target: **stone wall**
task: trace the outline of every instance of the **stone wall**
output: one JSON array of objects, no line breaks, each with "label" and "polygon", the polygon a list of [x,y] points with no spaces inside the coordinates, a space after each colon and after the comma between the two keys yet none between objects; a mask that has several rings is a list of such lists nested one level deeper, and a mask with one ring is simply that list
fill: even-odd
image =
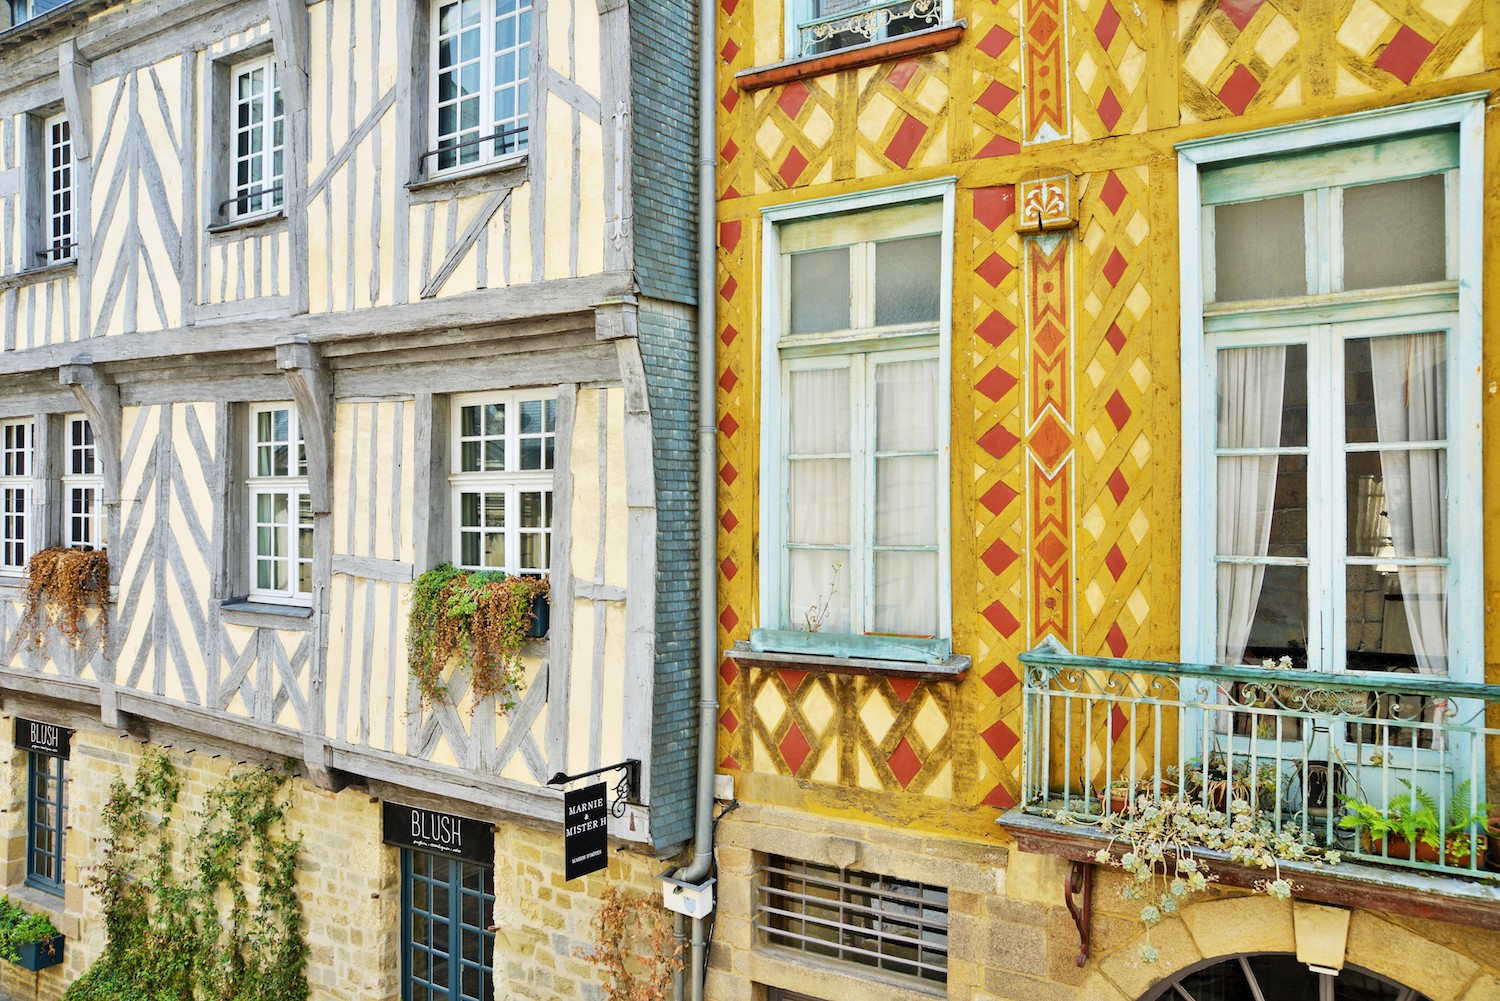
[{"label": "stone wall", "polygon": [[[299,779],[294,779],[288,829],[304,839],[298,877],[309,949],[308,977],[313,1001],[394,1001],[400,997],[400,851],[381,843],[381,802],[352,787],[334,795]],[[609,870],[572,883],[564,880],[561,836],[554,831],[503,823],[496,826],[495,998],[598,1001],[603,995],[598,967],[577,957],[590,946],[590,922],[599,894],[611,883],[656,892],[654,877],[660,865],[653,857],[613,849]],[[102,953],[106,942],[99,901],[81,886],[89,868],[101,859],[103,832],[98,823],[114,779],[133,777],[145,744],[82,730],[75,734],[67,770],[66,897],[60,900],[24,887],[26,755],[10,749],[11,718],[0,716],[0,736],[8,753],[0,753],[0,891],[35,909],[46,910],[67,937],[65,964],[36,976],[0,962],[0,1000],[52,1001]],[[176,749],[169,752],[182,777],[178,827],[192,831],[205,794],[237,766],[226,758]]]},{"label": "stone wall", "polygon": [[[809,993],[828,1001],[930,1001],[935,996],[955,1001],[1136,1001],[1152,984],[1200,961],[1250,952],[1296,953],[1292,902],[1215,886],[1151,932],[1159,960],[1149,965],[1138,958],[1144,932],[1138,907],[1119,897],[1123,876],[1115,870],[1095,870],[1091,955],[1085,967],[1076,966],[1079,937],[1062,899],[1068,862],[971,841],[910,834],[894,828],[823,818],[766,806],[743,804],[719,824],[719,913],[712,950],[707,996],[712,1001],[764,1001],[766,986]],[[946,988],[881,975],[865,968],[766,946],[753,928],[755,871],[768,853],[944,886],[949,888],[949,974]],[[1492,1001],[1500,998],[1500,934],[1449,923],[1402,918],[1356,909],[1351,918],[1345,961],[1416,989],[1435,1001]]]}]

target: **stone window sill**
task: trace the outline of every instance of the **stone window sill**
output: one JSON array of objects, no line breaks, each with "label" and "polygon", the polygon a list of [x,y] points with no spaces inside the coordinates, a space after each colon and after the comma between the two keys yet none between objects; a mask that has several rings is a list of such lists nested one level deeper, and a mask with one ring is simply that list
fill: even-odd
[{"label": "stone window sill", "polygon": [[274,211],[245,216],[209,226],[207,231],[214,236],[265,226],[274,226],[285,223],[286,217],[284,210],[278,209]]},{"label": "stone window sill", "polygon": [[750,92],[845,70],[856,69],[897,59],[943,51],[956,45],[961,39],[966,27],[966,20],[960,19],[893,39],[867,43],[816,55],[802,57],[744,71],[736,75],[736,82],[742,92]]},{"label": "stone window sill", "polygon": [[420,178],[405,186],[416,203],[489,192],[500,188],[515,187],[526,181],[530,154],[523,152],[495,161],[462,170],[457,170]]}]

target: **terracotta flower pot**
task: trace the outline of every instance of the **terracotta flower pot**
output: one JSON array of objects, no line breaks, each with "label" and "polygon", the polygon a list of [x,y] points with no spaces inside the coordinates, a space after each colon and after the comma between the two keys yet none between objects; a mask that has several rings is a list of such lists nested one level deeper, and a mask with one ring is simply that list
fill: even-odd
[{"label": "terracotta flower pot", "polygon": [[1485,854],[1486,866],[1490,871],[1500,872],[1500,817],[1491,817],[1486,822],[1484,826],[1487,838],[1487,848]]},{"label": "terracotta flower pot", "polygon": [[[1413,856],[1411,843],[1402,838],[1391,836],[1383,840],[1373,842],[1375,852],[1397,860],[1415,860],[1422,863],[1439,864],[1443,861],[1439,850],[1423,841],[1417,841]],[[1450,852],[1445,864],[1462,869],[1472,867],[1473,856],[1466,846],[1459,850],[1463,853]],[[1487,839],[1480,837],[1480,851],[1484,850]]]}]

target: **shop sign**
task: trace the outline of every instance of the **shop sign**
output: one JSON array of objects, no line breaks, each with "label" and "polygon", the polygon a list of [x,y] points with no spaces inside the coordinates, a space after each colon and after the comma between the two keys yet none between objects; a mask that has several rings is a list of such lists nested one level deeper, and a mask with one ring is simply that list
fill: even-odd
[{"label": "shop sign", "polygon": [[603,782],[564,793],[565,818],[565,878],[571,880],[605,868],[608,862],[607,823],[609,814],[607,785]]},{"label": "shop sign", "polygon": [[68,759],[70,755],[70,740],[73,734],[73,730],[53,724],[19,718],[15,719],[15,746],[19,749]]},{"label": "shop sign", "polygon": [[460,858],[492,865],[495,852],[493,828],[489,823],[442,812],[385,802],[383,806],[383,839],[386,844]]}]

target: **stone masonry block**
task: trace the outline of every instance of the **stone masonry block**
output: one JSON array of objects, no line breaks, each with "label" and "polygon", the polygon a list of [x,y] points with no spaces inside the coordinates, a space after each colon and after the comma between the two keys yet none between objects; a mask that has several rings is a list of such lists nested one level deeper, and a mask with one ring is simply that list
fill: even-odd
[{"label": "stone masonry block", "polygon": [[1190,904],[1182,910],[1181,917],[1204,956],[1229,955],[1240,952],[1296,952],[1291,901],[1278,901],[1258,894],[1233,898]]},{"label": "stone masonry block", "polygon": [[1411,987],[1432,998],[1456,998],[1480,970],[1478,964],[1462,954],[1438,944],[1369,912],[1355,910],[1351,919],[1346,956],[1348,962],[1359,965]]}]

